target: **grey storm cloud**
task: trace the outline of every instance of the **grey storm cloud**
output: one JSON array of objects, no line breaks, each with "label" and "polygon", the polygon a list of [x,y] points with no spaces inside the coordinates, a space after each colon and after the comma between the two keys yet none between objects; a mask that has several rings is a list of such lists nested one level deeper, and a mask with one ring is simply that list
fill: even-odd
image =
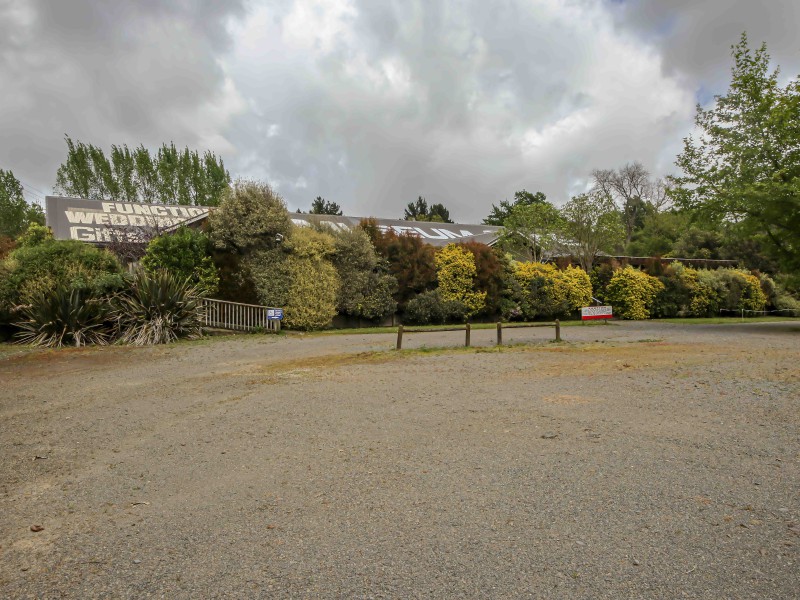
[{"label": "grey storm cloud", "polygon": [[157,145],[165,141],[219,152],[234,175],[269,180],[293,207],[307,208],[317,194],[341,204],[348,214],[396,217],[419,195],[448,206],[455,218],[467,223],[485,217],[491,204],[521,189],[542,190],[558,204],[585,188],[592,168],[613,168],[640,159],[656,176],[671,172],[682,138],[691,132],[695,104],[725,90],[729,78],[730,47],[746,29],[753,45],[765,40],[773,57],[792,76],[798,71],[796,44],[789,24],[800,22],[795,2],[608,0],[406,1],[324,0],[136,2],[0,0],[0,168],[10,168],[37,189],[49,191],[64,155],[63,134],[107,147],[114,143]]},{"label": "grey storm cloud", "polygon": [[232,48],[226,25],[231,18],[244,15],[242,1],[219,2],[214,0],[176,3],[147,0],[112,2],[89,0],[0,0],[0,155],[0,167],[11,170],[39,192],[49,192],[55,180],[55,171],[65,155],[64,134],[107,147],[114,143],[156,145],[171,139],[193,145],[207,143],[222,145],[225,104],[232,102],[218,57]]}]

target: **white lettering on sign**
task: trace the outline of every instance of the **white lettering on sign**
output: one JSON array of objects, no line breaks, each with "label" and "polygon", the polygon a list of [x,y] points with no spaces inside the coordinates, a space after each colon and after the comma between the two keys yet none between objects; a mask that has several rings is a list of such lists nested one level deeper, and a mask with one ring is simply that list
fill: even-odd
[{"label": "white lettering on sign", "polygon": [[595,306],[591,307],[585,307],[581,308],[581,314],[582,320],[601,319],[609,319],[613,317],[613,311],[612,306]]}]

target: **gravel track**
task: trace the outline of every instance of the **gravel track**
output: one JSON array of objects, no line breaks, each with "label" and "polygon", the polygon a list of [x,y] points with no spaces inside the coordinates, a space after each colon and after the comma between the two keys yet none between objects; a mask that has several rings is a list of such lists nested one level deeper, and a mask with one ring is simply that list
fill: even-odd
[{"label": "gravel track", "polygon": [[237,336],[157,348],[112,348],[32,352],[0,359],[0,598],[799,598],[800,492],[800,328],[797,324],[677,325],[650,322],[563,328],[564,345],[551,344],[552,329],[505,330],[504,349],[492,349],[494,331],[472,331],[474,349],[430,350],[434,346],[463,344],[463,333],[407,334],[402,353],[393,352],[393,335]]}]

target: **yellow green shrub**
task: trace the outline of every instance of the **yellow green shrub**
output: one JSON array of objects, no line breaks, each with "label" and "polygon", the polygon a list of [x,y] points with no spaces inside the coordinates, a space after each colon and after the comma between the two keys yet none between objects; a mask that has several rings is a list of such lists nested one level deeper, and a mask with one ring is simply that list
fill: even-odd
[{"label": "yellow green shrub", "polygon": [[310,229],[297,227],[291,230],[291,234],[283,243],[282,247],[255,253],[247,262],[247,267],[255,286],[259,301],[268,306],[284,307],[284,324],[287,328],[305,330],[319,329],[328,326],[336,314],[337,298],[341,281],[335,268],[329,260],[334,251],[334,240],[331,235]]},{"label": "yellow green shrub", "polygon": [[514,266],[514,276],[517,286],[517,294],[521,315],[526,318],[534,318],[538,316],[561,316],[570,314],[579,308],[591,304],[592,288],[589,275],[581,268],[569,266],[564,270],[559,270],[555,265],[535,262],[516,262]]},{"label": "yellow green shrub", "polygon": [[438,288],[441,299],[446,302],[460,302],[465,308],[466,317],[472,316],[485,307],[486,292],[480,292],[475,289],[477,270],[474,255],[468,250],[455,244],[449,244],[437,252],[435,259],[437,271]]},{"label": "yellow green shrub", "polygon": [[650,309],[658,293],[665,287],[658,279],[630,266],[617,270],[612,277],[606,289],[605,298],[613,307],[614,316],[624,319],[647,319],[650,315]]}]

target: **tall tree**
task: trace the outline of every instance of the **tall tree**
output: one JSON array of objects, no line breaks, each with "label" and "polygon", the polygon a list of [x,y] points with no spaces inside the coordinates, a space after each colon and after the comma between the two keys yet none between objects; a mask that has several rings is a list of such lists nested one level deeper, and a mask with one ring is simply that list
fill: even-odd
[{"label": "tall tree", "polygon": [[18,236],[26,230],[30,224],[35,223],[44,225],[44,217],[41,207],[36,204],[29,204],[24,197],[22,184],[16,178],[11,171],[0,169],[0,235],[13,238]]},{"label": "tall tree", "polygon": [[503,247],[513,250],[520,250],[535,262],[541,261],[546,253],[555,246],[558,233],[562,227],[562,218],[557,208],[548,201],[525,204],[521,203],[513,206],[508,217],[504,221],[500,242]]},{"label": "tall tree", "polygon": [[611,252],[624,238],[624,229],[620,216],[612,199],[607,195],[596,190],[587,194],[583,194],[574,197],[562,207],[563,231],[566,238],[565,244],[569,246],[573,254],[578,260],[581,267],[588,272],[592,267],[596,258],[601,251]]},{"label": "tall tree", "polygon": [[492,205],[492,209],[490,213],[483,221],[484,224],[498,226],[503,226],[506,219],[510,216],[513,209],[518,206],[525,206],[547,202],[546,195],[541,192],[531,193],[524,189],[514,193],[514,202],[512,203],[506,200],[501,201],[498,205]]},{"label": "tall tree", "polygon": [[404,220],[451,223],[449,210],[443,204],[439,203],[433,204],[429,207],[425,198],[419,196],[416,202],[409,203],[404,212]]},{"label": "tall tree", "polygon": [[643,227],[645,218],[649,214],[662,208],[665,204],[665,186],[662,180],[652,180],[648,171],[639,161],[626,164],[617,170],[594,170],[592,174],[595,186],[598,190],[614,199],[622,215],[625,228],[625,243],[629,244],[635,231]]},{"label": "tall tree", "polygon": [[328,201],[318,195],[313,202],[310,210],[310,214],[314,214],[335,215],[340,216],[343,214],[341,208],[336,202]]},{"label": "tall tree", "polygon": [[700,132],[697,138],[691,136],[684,139],[684,148],[676,162],[684,174],[674,178],[673,197],[680,206],[696,209],[712,221],[737,223],[742,235],[763,239],[766,249],[788,273],[800,274],[800,78],[796,77],[781,88],[778,81],[779,69],[770,71],[770,60],[765,43],[753,52],[744,33],[738,43],[732,47],[733,63],[731,85],[726,95],[716,97],[714,105],[708,109],[697,106],[695,123]]},{"label": "tall tree", "polygon": [[188,149],[178,150],[173,143],[162,145],[154,156],[141,145],[132,151],[125,145],[112,147],[109,159],[100,147],[73,140],[66,135],[67,159],[58,169],[55,190],[62,194],[92,199],[190,205],[217,206],[230,184],[230,177],[221,159],[210,152],[200,153]]}]

